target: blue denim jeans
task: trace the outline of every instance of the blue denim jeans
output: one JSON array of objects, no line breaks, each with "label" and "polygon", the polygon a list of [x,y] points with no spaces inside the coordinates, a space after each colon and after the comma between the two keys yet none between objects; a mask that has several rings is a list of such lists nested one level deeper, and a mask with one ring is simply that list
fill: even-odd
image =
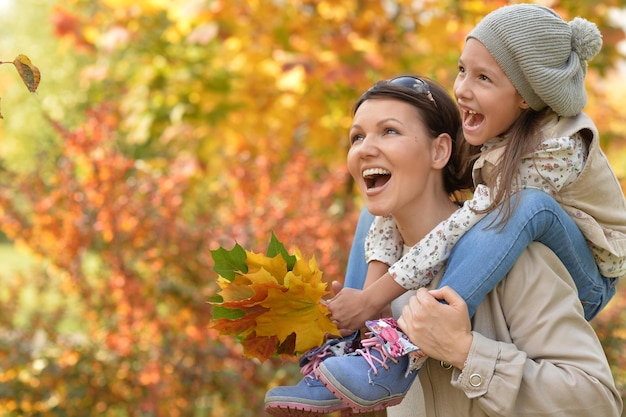
[{"label": "blue denim jeans", "polygon": [[477,307],[487,295],[511,269],[521,254],[531,242],[538,241],[550,248],[559,258],[574,280],[587,320],[591,320],[608,302],[615,293],[616,280],[603,277],[599,271],[590,249],[582,233],[573,220],[553,198],[542,191],[533,189],[526,189],[520,191],[513,196],[517,203],[511,216],[503,226],[495,225],[489,226],[499,213],[495,210],[486,216],[462,237],[452,250],[440,286],[449,285],[463,297],[467,304],[471,317],[475,312]]},{"label": "blue denim jeans", "polygon": [[[585,239],[582,233],[573,220],[553,198],[540,190],[526,189],[518,192],[513,198],[517,199],[512,215],[504,225],[491,224],[498,215],[498,211],[491,212],[465,234],[453,248],[439,287],[447,285],[454,289],[466,302],[471,317],[485,297],[506,276],[521,254],[531,242],[538,241],[550,248],[560,259],[574,280],[587,320],[591,320],[605,306],[615,293],[616,280],[602,277]],[[360,246],[361,254],[351,256],[351,262],[358,263],[356,259],[361,259],[360,265],[349,266],[348,271],[360,271],[365,265],[363,243],[372,221],[371,217],[361,215],[352,249],[356,252]]]},{"label": "blue denim jeans", "polygon": [[362,289],[366,278],[367,270],[367,264],[365,260],[365,252],[364,248],[366,236],[373,221],[374,217],[365,207],[360,214],[350,253],[349,255],[344,286],[349,288]]}]

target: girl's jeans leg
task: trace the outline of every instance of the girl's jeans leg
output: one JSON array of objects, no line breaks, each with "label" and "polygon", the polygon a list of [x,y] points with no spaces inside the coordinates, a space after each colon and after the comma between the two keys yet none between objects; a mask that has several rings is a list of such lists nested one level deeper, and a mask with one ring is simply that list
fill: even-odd
[{"label": "girl's jeans leg", "polygon": [[344,286],[349,288],[362,289],[365,281],[368,266],[365,260],[365,250],[364,248],[366,236],[373,221],[374,217],[366,208],[363,208],[360,215],[352,245],[348,261]]},{"label": "girl's jeans leg", "polygon": [[550,248],[560,259],[571,275],[577,287],[587,320],[591,320],[602,309],[615,293],[615,280],[603,277],[600,273],[591,252],[582,233],[572,219],[552,197],[540,190],[526,189],[516,193],[513,198],[519,199],[510,218],[503,227],[495,224],[487,227],[498,216],[498,211],[491,212],[465,234],[453,248],[440,286],[448,285],[461,295],[467,303],[470,315],[472,317],[483,298],[505,277],[521,254],[531,242],[538,241]]}]

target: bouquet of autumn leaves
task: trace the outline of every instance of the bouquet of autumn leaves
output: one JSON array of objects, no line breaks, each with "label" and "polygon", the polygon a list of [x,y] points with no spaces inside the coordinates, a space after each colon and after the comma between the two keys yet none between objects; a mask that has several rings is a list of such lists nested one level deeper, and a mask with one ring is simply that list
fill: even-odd
[{"label": "bouquet of autumn leaves", "polygon": [[211,302],[213,306],[213,322],[211,326],[222,334],[236,337],[242,344],[245,355],[263,361],[274,355],[296,355],[323,344],[326,334],[339,334],[337,327],[330,321],[328,308],[320,302],[327,293],[327,285],[322,279],[322,274],[313,257],[307,262],[296,249],[294,255],[289,254],[282,243],[273,234],[265,256],[245,250],[237,243],[231,251],[221,248],[211,252],[214,262],[214,269],[219,275],[217,283],[220,289]]}]

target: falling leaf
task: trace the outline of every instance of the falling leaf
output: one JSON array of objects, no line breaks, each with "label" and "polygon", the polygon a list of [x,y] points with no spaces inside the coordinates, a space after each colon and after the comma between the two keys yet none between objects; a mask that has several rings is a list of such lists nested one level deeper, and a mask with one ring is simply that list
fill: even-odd
[{"label": "falling leaf", "polygon": [[38,68],[33,65],[28,57],[22,54],[17,56],[13,62],[20,76],[24,82],[30,92],[36,92],[38,86],[40,81],[40,72]]},{"label": "falling leaf", "polygon": [[338,330],[329,317],[329,310],[320,302],[327,293],[327,284],[322,279],[322,274],[314,258],[306,261],[297,249],[294,255],[289,254],[282,243],[273,234],[266,255],[246,251],[237,244],[231,251],[221,248],[212,252],[215,265],[214,269],[220,276],[217,282],[220,289],[217,296],[211,301],[214,311],[212,328],[217,329],[221,334],[233,336],[241,342],[246,355],[263,361],[274,355],[292,355],[304,352],[322,344],[327,334],[338,334]]}]

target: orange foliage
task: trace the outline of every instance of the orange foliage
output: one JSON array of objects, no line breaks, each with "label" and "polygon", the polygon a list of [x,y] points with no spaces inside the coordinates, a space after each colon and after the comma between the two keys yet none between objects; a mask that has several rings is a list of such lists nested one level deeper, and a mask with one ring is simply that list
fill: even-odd
[{"label": "orange foliage", "polygon": [[[18,246],[25,247],[54,267],[49,272],[62,278],[59,289],[65,297],[79,300],[76,307],[85,319],[81,326],[87,339],[76,345],[68,344],[56,331],[58,317],[68,315],[68,306],[60,306],[51,316],[42,311],[30,331],[18,333],[25,347],[36,331],[44,331],[54,349],[41,353],[42,372],[48,376],[26,390],[19,382],[20,366],[30,366],[32,351],[8,353],[16,341],[0,348],[0,357],[8,357],[1,376],[11,388],[9,397],[0,396],[0,409],[25,412],[53,391],[59,403],[83,417],[85,410],[99,410],[99,415],[115,415],[115,409],[125,409],[129,416],[148,411],[160,415],[189,415],[197,403],[178,399],[203,398],[236,374],[248,373],[257,365],[243,360],[242,353],[208,329],[211,311],[207,302],[215,289],[215,276],[211,272],[210,247],[218,241],[267,239],[267,231],[274,229],[311,253],[320,251],[338,275],[344,266],[339,254],[350,242],[355,219],[335,228],[317,226],[335,221],[329,202],[341,203],[332,184],[343,184],[345,173],[327,182],[314,177],[304,156],[285,162],[287,175],[280,175],[271,193],[248,184],[239,190],[245,210],[266,208],[262,221],[254,220],[255,229],[238,229],[253,218],[237,205],[232,209],[189,201],[187,193],[202,172],[192,158],[181,156],[164,169],[124,156],[116,127],[120,118],[110,107],[102,106],[90,112],[84,125],[72,131],[53,121],[64,145],[56,159],[42,153],[39,171],[24,175],[5,173],[5,180],[13,186],[0,188],[0,227]],[[257,398],[254,403],[262,407],[258,391],[268,374],[251,377],[249,389],[221,393],[222,401],[243,404],[243,397]],[[312,218],[292,229],[287,226],[300,215],[293,189],[308,195],[315,187],[326,192],[302,211]],[[225,183],[238,185],[257,172],[250,170],[243,178],[236,175]],[[294,339],[281,337],[286,354],[297,348]],[[56,405],[48,407],[43,415],[55,415]],[[283,210],[272,211],[277,201],[284,201]],[[303,179],[296,188],[292,174]],[[88,391],[89,395],[76,397],[77,390]],[[295,232],[305,236],[304,240],[287,234]],[[48,279],[42,280],[42,289],[51,285]],[[251,352],[258,351],[259,346],[245,346]],[[196,214],[188,221],[189,209]],[[259,415],[251,408],[248,415]]]}]

